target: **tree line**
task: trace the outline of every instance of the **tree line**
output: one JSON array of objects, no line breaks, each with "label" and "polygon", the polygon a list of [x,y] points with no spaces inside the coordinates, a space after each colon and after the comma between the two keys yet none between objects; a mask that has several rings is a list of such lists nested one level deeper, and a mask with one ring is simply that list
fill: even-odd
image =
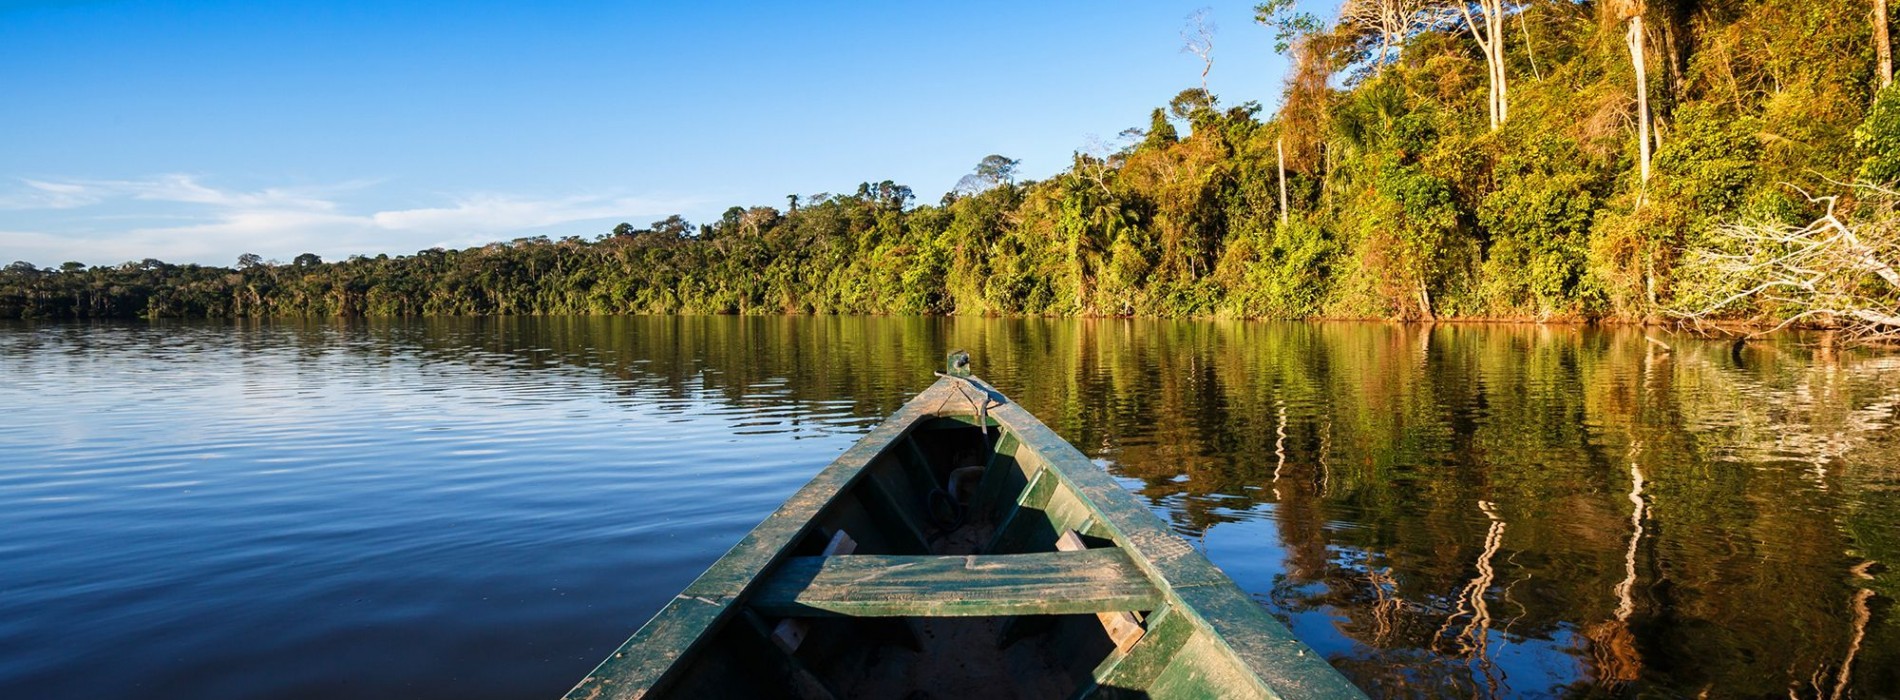
[{"label": "tree line", "polygon": [[[592,237],[524,238],[473,248],[323,261],[311,254],[280,265],[246,255],[232,268],[144,261],[103,267],[11,265],[0,271],[0,318],[339,316],[673,313],[836,313],[1132,316],[1590,319],[1831,318],[1772,286],[1752,295],[1734,295],[1734,256],[1768,256],[1800,241],[1733,235],[1738,230],[1800,231],[1826,216],[1844,223],[1874,259],[1896,261],[1892,206],[1869,206],[1852,180],[1880,187],[1900,177],[1900,97],[1892,89],[1885,1],[1725,0],[1478,1],[1348,0],[1331,23],[1295,12],[1290,0],[1273,0],[1256,9],[1267,32],[1233,45],[1288,54],[1292,68],[1271,114],[1253,100],[1227,104],[1205,87],[1206,73],[1217,68],[1213,29],[1197,14],[1182,37],[1201,63],[1201,86],[1185,89],[1114,143],[1075,153],[1069,168],[1040,181],[1018,181],[1015,160],[991,155],[936,203],[920,204],[910,188],[890,181],[862,183],[853,194],[790,195],[782,206],[731,207],[716,222],[693,224],[677,216]],[[1900,309],[1900,289],[1854,271],[1835,286],[1877,311]]]}]

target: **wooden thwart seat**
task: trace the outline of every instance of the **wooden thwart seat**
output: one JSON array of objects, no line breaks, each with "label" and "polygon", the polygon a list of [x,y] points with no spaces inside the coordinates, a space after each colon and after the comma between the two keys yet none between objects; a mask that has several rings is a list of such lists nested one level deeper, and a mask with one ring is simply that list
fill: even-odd
[{"label": "wooden thwart seat", "polygon": [[750,599],[751,607],[762,614],[783,617],[880,617],[907,616],[932,617],[1074,614],[1156,609],[1164,597],[1126,553],[1116,547],[1084,550],[1017,554],[950,556],[855,555],[793,558],[782,564]]}]

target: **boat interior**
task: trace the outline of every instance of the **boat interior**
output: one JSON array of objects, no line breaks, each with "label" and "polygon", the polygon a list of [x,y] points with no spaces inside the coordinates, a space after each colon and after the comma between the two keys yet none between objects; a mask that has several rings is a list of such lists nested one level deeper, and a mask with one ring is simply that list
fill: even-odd
[{"label": "boat interior", "polygon": [[926,414],[888,444],[817,513],[785,554],[767,567],[732,612],[657,690],[678,697],[772,697],[985,698],[1144,697],[1155,687],[1219,692],[1225,669],[1211,669],[1202,647],[1211,643],[1183,613],[1169,620],[1165,596],[1062,474],[1034,449],[985,416]]}]

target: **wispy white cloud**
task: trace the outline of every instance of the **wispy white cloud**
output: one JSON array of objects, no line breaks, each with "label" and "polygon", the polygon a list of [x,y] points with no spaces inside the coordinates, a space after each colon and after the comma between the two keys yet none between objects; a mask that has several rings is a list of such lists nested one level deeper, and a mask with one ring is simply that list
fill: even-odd
[{"label": "wispy white cloud", "polygon": [[636,219],[678,212],[699,202],[598,194],[539,197],[495,192],[446,197],[447,203],[407,208],[380,208],[350,204],[351,197],[371,193],[375,180],[309,187],[285,187],[248,190],[215,187],[192,175],[168,174],[150,178],[126,180],[22,180],[13,191],[0,193],[0,210],[59,217],[57,225],[34,226],[32,231],[0,231],[0,256],[31,260],[74,259],[98,263],[155,257],[171,261],[226,262],[247,251],[273,257],[313,251],[330,258],[351,254],[401,253],[440,245],[467,246],[571,223],[617,218]]},{"label": "wispy white cloud", "polygon": [[204,185],[190,175],[170,174],[148,180],[106,181],[91,184],[106,190],[124,192],[139,200],[189,204],[200,204],[232,209],[291,209],[325,211],[336,210],[337,204],[322,195],[351,189],[350,185],[316,188],[269,188],[253,192],[219,189]]},{"label": "wispy white cloud", "polygon": [[258,208],[262,207],[331,210],[338,205],[330,198],[342,193],[368,188],[379,181],[363,180],[332,185],[286,188],[270,188],[254,191],[215,188],[201,183],[196,176],[185,174],[166,174],[143,179],[68,179],[59,181],[23,178],[18,181],[24,186],[0,197],[0,209],[26,210],[33,209],[66,209],[120,200],[202,205],[229,208]]},{"label": "wispy white cloud", "polygon": [[681,203],[646,199],[593,196],[575,196],[547,199],[527,198],[505,195],[485,194],[460,199],[450,206],[376,212],[372,218],[378,226],[392,230],[499,230],[537,228],[568,222],[608,218],[634,213],[651,215]]},{"label": "wispy white cloud", "polygon": [[23,188],[0,196],[0,210],[63,209],[69,209],[97,203],[101,198],[84,185],[73,183],[61,183],[22,179]]}]

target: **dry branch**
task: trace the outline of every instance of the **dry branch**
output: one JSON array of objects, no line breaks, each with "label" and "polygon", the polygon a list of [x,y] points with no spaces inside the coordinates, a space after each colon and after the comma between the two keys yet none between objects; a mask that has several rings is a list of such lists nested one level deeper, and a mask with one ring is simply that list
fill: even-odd
[{"label": "dry branch", "polygon": [[1773,324],[1765,333],[1803,323],[1841,328],[1851,340],[1887,343],[1900,342],[1900,270],[1896,270],[1896,202],[1900,202],[1900,193],[1870,185],[1855,185],[1857,217],[1842,219],[1839,196],[1809,197],[1810,201],[1825,204],[1825,215],[1801,227],[1778,224],[1730,225],[1717,230],[1709,244],[1691,252],[1685,260],[1686,275],[1678,306],[1668,313],[1700,329],[1716,319],[1746,311],[1751,304]]},{"label": "dry branch", "polygon": [[1343,26],[1360,28],[1375,35],[1378,41],[1378,57],[1375,65],[1382,66],[1393,60],[1406,42],[1417,33],[1433,25],[1434,21],[1430,0],[1347,0],[1341,8],[1338,23]]}]

